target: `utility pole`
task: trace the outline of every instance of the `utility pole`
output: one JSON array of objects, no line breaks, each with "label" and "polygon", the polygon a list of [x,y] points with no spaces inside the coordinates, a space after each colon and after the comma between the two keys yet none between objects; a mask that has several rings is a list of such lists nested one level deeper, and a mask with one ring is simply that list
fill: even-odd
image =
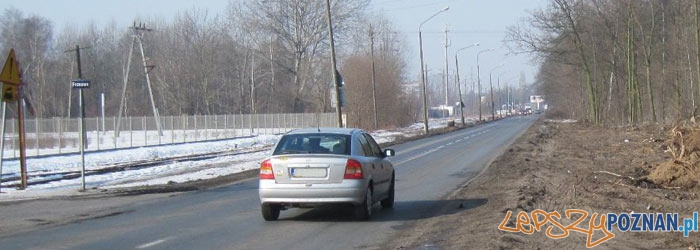
[{"label": "utility pole", "polygon": [[495,109],[494,105],[495,105],[493,93],[493,87],[491,73],[489,73],[489,77],[490,93],[491,105],[492,121],[495,120]]},{"label": "utility pole", "polygon": [[503,116],[502,104],[502,100],[501,95],[502,97],[502,91],[500,87],[500,74],[497,81],[498,100],[499,106],[499,118],[502,118]]},{"label": "utility pole", "polygon": [[477,96],[475,90],[475,86],[476,82],[474,79],[474,69],[472,66],[470,74],[471,86],[471,90],[473,101],[474,102],[470,112],[472,115],[476,115],[476,110],[473,108],[478,107],[479,101],[477,100]]},{"label": "utility pole", "polygon": [[480,54],[486,52],[490,51],[494,51],[494,49],[487,49],[485,50],[479,51],[477,54],[477,73],[478,93],[478,100],[479,116],[479,120],[481,123],[482,119],[481,100],[481,90],[482,92],[481,86],[480,75],[479,56]]},{"label": "utility pole", "polygon": [[251,114],[256,114],[255,95],[255,57],[254,53],[251,53],[251,74],[250,85],[251,91],[250,95],[251,99]]},{"label": "utility pole", "polygon": [[133,27],[137,32],[140,31],[138,36],[140,51],[141,52],[143,65],[146,76],[147,86],[151,103],[156,125],[158,132],[159,136],[163,136],[158,111],[155,105],[151,82],[150,79],[150,71],[156,66],[148,65],[146,59],[142,41],[143,31],[153,31],[150,29],[146,29],[144,24],[140,27]]},{"label": "utility pole", "polygon": [[[475,44],[465,47],[456,50],[455,55],[455,60],[456,78],[455,76],[457,86],[458,88],[459,100],[459,104],[462,125],[464,125],[465,121],[464,112],[464,106],[462,94],[461,85],[459,74],[459,68],[458,55],[461,50],[467,49],[475,46],[479,46],[480,44],[479,43],[475,43]],[[466,84],[465,87],[466,89]]]},{"label": "utility pole", "polygon": [[[82,50],[91,48],[90,46],[86,47],[81,47],[77,45],[76,44],[75,49],[63,51],[67,53],[70,52],[76,52],[76,55],[78,79],[83,79],[82,72],[81,62],[80,57],[81,59],[80,51]],[[81,117],[84,117],[84,111],[85,109],[83,103],[84,98],[82,89],[83,88],[79,89],[79,105],[80,113]],[[86,136],[82,131],[81,133],[82,141],[84,142],[85,146],[86,149],[87,147],[87,141]],[[81,126],[85,127],[84,121],[81,121]],[[70,99],[69,102],[70,104]],[[69,117],[70,119],[70,114]]]},{"label": "utility pole", "polygon": [[478,61],[479,57],[477,53],[477,86],[477,98],[478,106],[479,122],[483,121],[482,120],[481,100],[481,90],[480,73],[480,69]]},{"label": "utility pole", "polygon": [[126,90],[128,82],[128,78],[130,70],[131,58],[133,54],[133,49],[136,41],[138,40],[144,69],[146,75],[146,79],[148,91],[149,95],[156,126],[158,131],[159,136],[163,136],[162,130],[159,117],[158,111],[155,105],[154,97],[151,83],[150,78],[150,72],[155,66],[146,64],[147,62],[143,46],[143,41],[142,39],[144,32],[153,30],[145,27],[142,23],[137,26],[135,22],[134,25],[130,28],[134,30],[134,34],[132,37],[132,44],[127,62],[127,68],[125,74],[124,86],[123,89],[120,104],[119,114],[118,115],[117,126],[115,129],[115,137],[118,137],[119,133],[120,124],[121,118],[123,112]]},{"label": "utility pole", "polygon": [[327,23],[328,27],[330,44],[331,62],[331,68],[332,76],[334,84],[335,91],[336,107],[337,121],[338,127],[343,127],[342,113],[340,93],[340,86],[341,82],[338,82],[338,78],[336,64],[335,52],[333,34],[333,30],[331,16],[330,0],[326,0],[327,14]]},{"label": "utility pole", "polygon": [[371,23],[369,26],[370,46],[371,61],[372,79],[372,94],[373,100],[374,122],[374,129],[377,129],[378,127],[377,107],[376,100],[376,76],[374,54],[374,34]]},{"label": "utility pole", "polygon": [[511,93],[510,91],[510,87],[507,83],[506,85],[507,95],[507,115],[512,115],[512,107],[510,97]]},{"label": "utility pole", "polygon": [[[79,125],[80,143],[81,171],[81,191],[85,191],[85,158],[84,151],[87,146],[87,142],[85,128],[85,123],[84,119],[85,115],[85,109],[83,89],[85,87],[78,87],[79,91],[79,103],[80,121]],[[84,49],[91,48],[89,47],[84,47],[82,48],[78,45],[76,45],[74,50],[68,50],[64,52],[76,52],[76,56],[78,75],[78,80],[72,82],[72,88],[76,88],[76,82],[83,83],[88,82],[83,79],[82,72],[80,51]],[[87,87],[88,85],[84,85]],[[20,110],[20,114],[22,113]]]},{"label": "utility pole", "polygon": [[[270,62],[271,80],[270,84],[271,90],[272,95],[271,95],[273,100],[276,100],[275,92],[275,78],[274,61],[273,52],[274,54],[273,40],[271,36],[270,38]],[[277,100],[273,105],[275,107],[279,110],[278,104],[277,106]]]},{"label": "utility pole", "polygon": [[445,98],[445,107],[449,106],[448,97],[448,73],[448,47],[450,46],[448,38],[448,26],[446,23],[444,26],[444,31],[445,37],[444,37],[445,57],[445,67],[444,78]]},{"label": "utility pole", "polygon": [[[121,95],[119,108],[117,122],[115,129],[115,138],[114,142],[116,147],[117,140],[116,139],[119,135],[121,118],[124,111],[126,92],[129,78],[129,74],[131,66],[131,61],[136,40],[136,35],[132,35],[132,43],[130,49],[128,58],[126,68],[124,72],[124,83]],[[136,27],[135,23],[133,28]]]}]

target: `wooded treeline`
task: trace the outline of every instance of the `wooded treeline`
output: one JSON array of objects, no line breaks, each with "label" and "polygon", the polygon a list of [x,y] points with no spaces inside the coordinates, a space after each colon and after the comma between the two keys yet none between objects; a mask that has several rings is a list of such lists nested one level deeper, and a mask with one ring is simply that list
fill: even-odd
[{"label": "wooded treeline", "polygon": [[[135,25],[153,30],[143,32],[143,44],[151,76],[156,106],[161,115],[332,112],[330,97],[331,82],[328,33],[325,1],[309,0],[280,0],[258,1],[230,1],[225,14],[216,15],[200,9],[184,10],[171,20],[151,18],[136,21]],[[75,52],[64,52],[78,45],[87,49],[81,50],[82,77],[91,81],[91,87],[85,91],[87,116],[99,116],[100,92],[106,95],[106,116],[117,116],[134,30],[112,24],[102,27],[92,24],[81,27],[70,26],[56,33],[52,23],[41,16],[25,16],[20,10],[10,8],[0,15],[0,49],[5,56],[11,47],[15,49],[23,71],[23,80],[28,83],[24,93],[29,97],[38,117],[74,117],[78,114],[76,93],[69,104],[70,81],[78,77]],[[406,125],[413,120],[414,109],[402,87],[406,73],[401,41],[390,23],[380,16],[372,16],[367,12],[368,0],[331,0],[331,9],[340,71],[344,77],[349,125],[373,129],[371,74],[369,24],[373,24],[379,127]],[[131,62],[125,112],[129,116],[152,115],[138,42],[136,43]]]},{"label": "wooded treeline", "polygon": [[648,122],[673,122],[697,116],[700,103],[700,86],[698,79],[700,71],[700,15],[698,11],[700,0],[671,1],[667,0],[552,0],[547,7],[533,12],[523,25],[509,28],[508,40],[515,50],[535,53],[542,64],[536,83],[552,108],[550,112],[562,117],[584,119],[594,124],[636,124]]}]

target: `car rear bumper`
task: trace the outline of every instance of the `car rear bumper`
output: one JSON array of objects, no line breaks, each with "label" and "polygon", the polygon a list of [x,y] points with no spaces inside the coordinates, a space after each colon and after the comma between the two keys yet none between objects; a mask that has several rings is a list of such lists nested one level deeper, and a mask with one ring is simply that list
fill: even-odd
[{"label": "car rear bumper", "polygon": [[283,204],[289,206],[317,206],[329,204],[349,204],[358,205],[363,203],[367,185],[365,180],[345,180],[341,183],[325,184],[278,184],[273,180],[260,180],[259,196],[262,204]]}]

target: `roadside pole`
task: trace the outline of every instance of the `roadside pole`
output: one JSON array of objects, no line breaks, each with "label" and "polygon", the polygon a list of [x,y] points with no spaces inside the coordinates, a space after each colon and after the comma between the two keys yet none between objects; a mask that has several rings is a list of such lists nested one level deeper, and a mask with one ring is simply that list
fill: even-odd
[{"label": "roadside pole", "polygon": [[86,191],[85,178],[85,158],[84,153],[86,145],[85,124],[85,110],[83,88],[89,88],[90,81],[82,79],[81,63],[80,56],[80,50],[88,48],[90,47],[84,47],[82,48],[77,44],[74,50],[68,50],[64,52],[69,52],[76,51],[78,74],[78,79],[72,81],[71,88],[79,90],[79,100],[80,118],[79,129],[80,139],[80,143],[81,171],[81,187],[80,191]]},{"label": "roadside pole", "polygon": [[19,90],[22,84],[21,71],[19,64],[16,58],[14,49],[11,49],[9,53],[0,75],[0,82],[2,82],[2,91],[3,113],[2,136],[0,144],[0,182],[1,184],[2,168],[2,154],[4,138],[5,124],[5,110],[7,102],[18,102],[18,117],[20,148],[20,165],[21,183],[19,189],[22,190],[26,189],[27,185],[27,174],[24,138],[23,119],[21,103],[16,101],[19,99]]},{"label": "roadside pole", "polygon": [[84,109],[84,101],[83,97],[84,97],[82,88],[80,89],[79,90],[79,96],[80,118],[80,127],[79,125],[80,133],[80,138],[81,144],[80,148],[81,162],[81,190],[85,192],[85,158],[84,154],[85,144],[85,137],[84,116],[85,116]]},{"label": "roadside pole", "polygon": [[85,148],[85,142],[86,140],[85,135],[84,116],[85,118],[84,105],[84,101],[83,88],[89,88],[89,81],[82,79],[72,80],[72,88],[76,88],[79,89],[79,96],[80,118],[79,130],[80,136],[80,145],[81,167],[81,191],[86,191],[85,182],[85,158],[84,154]]},{"label": "roadside pole", "polygon": [[2,122],[0,125],[0,131],[1,129],[0,136],[0,193],[2,193],[1,189],[2,187],[2,166],[4,154],[4,143],[5,133],[6,125],[5,127],[6,119],[6,106],[7,106],[6,102],[2,102]]},{"label": "roadside pole", "polygon": [[335,54],[335,50],[333,34],[333,27],[331,19],[331,15],[330,0],[326,0],[326,6],[327,22],[329,35],[331,59],[331,71],[332,77],[334,84],[335,96],[336,104],[337,126],[341,128],[344,127],[342,112],[341,90],[340,86],[343,80],[339,81],[340,78],[337,71]]},{"label": "roadside pole", "polygon": [[19,137],[19,143],[21,174],[21,185],[20,189],[22,190],[26,189],[28,184],[27,179],[26,156],[26,144],[24,120],[24,112],[22,98],[19,98],[17,102],[18,110],[18,115]]}]

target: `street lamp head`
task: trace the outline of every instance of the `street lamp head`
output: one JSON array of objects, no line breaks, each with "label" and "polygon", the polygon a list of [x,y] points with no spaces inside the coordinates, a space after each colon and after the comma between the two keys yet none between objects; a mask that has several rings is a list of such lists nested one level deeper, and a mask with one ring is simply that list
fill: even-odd
[{"label": "street lamp head", "polygon": [[455,53],[456,54],[461,51],[465,49],[471,48],[472,47],[479,46],[479,43],[474,43],[476,44],[473,44],[469,46],[463,47],[457,50]]},{"label": "street lamp head", "polygon": [[501,64],[496,66],[490,70],[490,73],[499,68],[504,66],[506,64],[503,63]]},{"label": "street lamp head", "polygon": [[419,34],[421,31],[423,23],[424,24],[428,21],[436,16],[441,13],[445,11],[449,10],[449,6],[446,7],[439,11],[434,14],[422,22],[420,23],[419,28]]},{"label": "street lamp head", "polygon": [[484,49],[486,50],[482,50],[477,53],[477,57],[478,59],[478,55],[485,52],[494,51],[494,49]]}]

